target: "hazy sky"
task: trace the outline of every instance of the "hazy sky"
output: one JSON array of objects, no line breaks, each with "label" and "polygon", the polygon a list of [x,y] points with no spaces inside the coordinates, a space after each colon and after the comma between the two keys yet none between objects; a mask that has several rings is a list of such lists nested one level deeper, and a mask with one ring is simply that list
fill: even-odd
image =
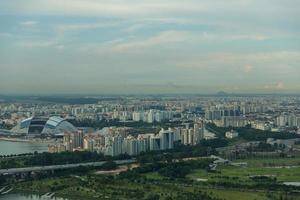
[{"label": "hazy sky", "polygon": [[127,0],[0,0],[0,93],[122,93],[179,93],[183,92],[210,93],[222,90],[229,92],[300,92],[300,0]]}]

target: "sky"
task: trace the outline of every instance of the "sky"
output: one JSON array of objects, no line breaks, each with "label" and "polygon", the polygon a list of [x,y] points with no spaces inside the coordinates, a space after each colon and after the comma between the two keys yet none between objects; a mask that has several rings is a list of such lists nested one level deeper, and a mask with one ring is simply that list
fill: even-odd
[{"label": "sky", "polygon": [[168,93],[214,93],[220,91],[235,93],[300,93],[300,0],[220,0],[216,1],[206,0],[8,0],[0,0],[0,94],[127,94]]}]

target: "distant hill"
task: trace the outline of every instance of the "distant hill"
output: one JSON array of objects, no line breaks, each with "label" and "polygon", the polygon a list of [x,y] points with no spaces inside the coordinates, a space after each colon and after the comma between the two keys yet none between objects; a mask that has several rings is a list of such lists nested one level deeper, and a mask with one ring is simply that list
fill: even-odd
[{"label": "distant hill", "polygon": [[223,91],[220,91],[216,93],[216,96],[228,96],[231,95]]}]

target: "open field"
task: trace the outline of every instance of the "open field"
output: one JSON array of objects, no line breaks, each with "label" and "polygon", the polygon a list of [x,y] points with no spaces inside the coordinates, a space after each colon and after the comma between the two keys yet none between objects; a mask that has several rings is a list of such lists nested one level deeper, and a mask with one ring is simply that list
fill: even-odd
[{"label": "open field", "polygon": [[268,200],[267,196],[266,198],[266,193],[256,192],[245,192],[230,190],[224,190],[210,189],[207,191],[212,192],[212,196],[222,199],[227,200],[232,200],[236,199],[243,200]]},{"label": "open field", "polygon": [[273,159],[269,158],[253,158],[255,159],[237,160],[235,161],[238,162],[246,162],[248,163],[248,167],[258,167],[283,166],[293,166],[297,165],[300,166],[300,158],[277,158]]},{"label": "open field", "polygon": [[249,177],[258,176],[268,176],[274,178],[279,182],[300,182],[300,165],[296,165],[300,162],[297,158],[290,159],[286,158],[287,159],[257,159],[239,160],[239,162],[248,162],[248,167],[226,166],[218,166],[217,172],[213,173],[207,172],[206,170],[200,169],[195,170],[187,177],[195,180],[198,179],[208,179],[208,182],[220,182],[241,183],[249,185],[250,184],[254,184],[254,181]]},{"label": "open field", "polygon": [[209,173],[202,169],[196,170],[191,174],[187,177],[194,179],[201,178],[205,178],[209,180],[207,181],[219,181],[238,182],[243,181],[241,182],[246,183],[250,184],[254,182],[249,178],[252,176],[269,176],[277,179],[277,181],[282,182],[300,182],[300,167],[290,168],[252,168],[246,167],[244,168],[232,166],[223,166],[218,168],[217,173]]}]

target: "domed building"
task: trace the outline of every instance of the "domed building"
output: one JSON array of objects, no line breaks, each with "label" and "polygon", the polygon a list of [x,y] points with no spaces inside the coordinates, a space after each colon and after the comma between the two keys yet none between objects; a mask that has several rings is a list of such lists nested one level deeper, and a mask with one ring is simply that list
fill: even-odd
[{"label": "domed building", "polygon": [[70,123],[64,119],[60,117],[32,117],[21,121],[18,125],[11,130],[11,132],[19,134],[38,135],[44,134],[49,135],[59,135],[64,133],[65,132],[72,132],[77,131],[77,128],[75,127]]}]

